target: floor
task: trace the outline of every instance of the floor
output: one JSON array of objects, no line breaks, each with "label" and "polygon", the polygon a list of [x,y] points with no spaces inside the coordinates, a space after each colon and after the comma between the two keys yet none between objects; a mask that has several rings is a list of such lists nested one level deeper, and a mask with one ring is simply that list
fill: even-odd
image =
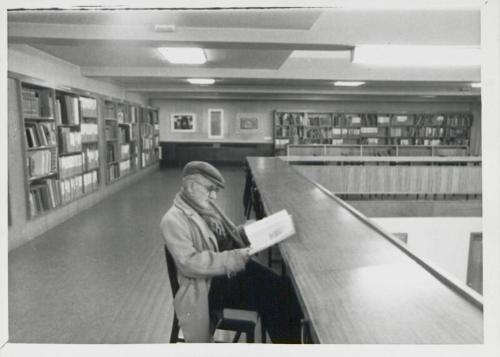
[{"label": "floor", "polygon": [[[41,343],[164,343],[168,341],[173,311],[171,294],[163,252],[163,243],[159,228],[161,218],[170,205],[180,185],[181,173],[179,169],[162,169],[121,191],[26,244],[9,253],[9,326],[10,342]],[[222,167],[221,171],[226,179],[227,187],[218,194],[218,204],[237,224],[244,221],[242,200],[244,181],[243,167]]]}]

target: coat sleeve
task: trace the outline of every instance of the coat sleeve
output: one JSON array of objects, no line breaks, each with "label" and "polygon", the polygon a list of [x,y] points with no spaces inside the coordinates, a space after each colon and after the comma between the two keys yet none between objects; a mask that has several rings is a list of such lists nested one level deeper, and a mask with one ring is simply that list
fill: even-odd
[{"label": "coat sleeve", "polygon": [[162,233],[167,246],[175,261],[177,268],[186,276],[194,278],[210,278],[215,276],[233,273],[244,269],[247,259],[241,254],[239,250],[233,250],[221,252],[216,252],[208,250],[198,252],[193,243],[193,233],[188,220],[181,212],[178,215],[168,214],[162,219],[161,226]]}]

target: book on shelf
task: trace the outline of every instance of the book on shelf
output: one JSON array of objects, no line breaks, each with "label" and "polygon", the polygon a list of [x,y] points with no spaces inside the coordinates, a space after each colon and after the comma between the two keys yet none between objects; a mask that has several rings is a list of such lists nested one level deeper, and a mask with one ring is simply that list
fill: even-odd
[{"label": "book on shelf", "polygon": [[96,190],[98,187],[98,178],[97,171],[90,171],[92,172],[85,173],[83,176],[83,191],[86,192],[90,192]]},{"label": "book on shelf", "polygon": [[115,110],[114,104],[106,103],[104,107],[104,118],[107,119],[116,119]]},{"label": "book on shelf", "polygon": [[125,160],[130,158],[130,146],[127,142],[127,144],[121,144],[120,147],[120,156],[121,160]]},{"label": "book on shelf", "polygon": [[83,178],[81,174],[77,176],[71,177],[67,179],[60,180],[60,184],[61,198],[62,203],[66,203],[71,201],[77,198],[83,194]]},{"label": "book on shelf", "polygon": [[118,138],[120,143],[126,143],[130,141],[130,126],[126,125],[128,126],[120,126],[119,129],[118,134]]},{"label": "book on shelf", "polygon": [[59,178],[62,179],[76,175],[77,175],[83,172],[83,154],[79,153],[74,155],[59,157]]},{"label": "book on shelf", "polygon": [[97,102],[95,99],[91,98],[83,97],[79,97],[80,105],[83,117],[96,118],[97,118]]},{"label": "book on shelf", "polygon": [[56,144],[55,125],[51,122],[40,122],[38,123],[25,123],[25,129],[26,141],[29,148],[54,145]]},{"label": "book on shelf", "polygon": [[125,115],[124,108],[120,107],[117,110],[116,114],[117,122],[121,124],[125,123],[126,118]]},{"label": "book on shelf", "polygon": [[130,160],[125,160],[127,161],[121,161],[119,164],[120,175],[124,175],[129,173],[130,171]]},{"label": "book on shelf", "polygon": [[60,124],[77,125],[80,123],[79,104],[79,100],[77,97],[69,95],[59,95],[56,99],[57,116]]},{"label": "book on shelf", "polygon": [[23,112],[23,115],[29,117],[36,117],[53,118],[53,105],[51,91],[50,89],[35,89],[23,87],[22,90],[21,96]]},{"label": "book on shelf", "polygon": [[109,166],[107,171],[108,175],[108,180],[111,181],[116,180],[119,176],[118,169],[118,165],[116,164]]},{"label": "book on shelf", "polygon": [[81,151],[82,147],[82,137],[80,131],[72,130],[74,128],[66,127],[59,127],[60,149],[62,153],[68,153],[77,152]]},{"label": "book on shelf", "polygon": [[390,123],[390,116],[388,115],[377,115],[377,124],[381,126],[384,125],[389,125]]},{"label": "book on shelf", "polygon": [[348,126],[360,126],[361,124],[361,116],[352,114],[347,114],[346,117]]},{"label": "book on shelf", "polygon": [[132,123],[136,123],[137,121],[136,113],[136,109],[135,107],[131,107],[130,112],[130,122]]},{"label": "book on shelf", "polygon": [[361,134],[377,134],[378,132],[378,127],[362,127],[360,128]]},{"label": "book on shelf", "polygon": [[292,218],[285,209],[281,211],[244,226],[245,233],[250,243],[250,254],[253,255],[278,243],[286,239],[295,234],[295,229]]},{"label": "book on shelf", "polygon": [[44,176],[52,173],[56,171],[56,164],[55,157],[56,159],[56,154],[55,150],[45,149],[47,150],[40,150],[32,151],[28,152],[28,169],[30,177],[35,177]]},{"label": "book on shelf", "polygon": [[31,186],[28,197],[29,205],[30,217],[33,217],[48,210],[55,208],[61,204],[61,197],[59,189],[58,180],[52,179],[46,179],[43,183]]},{"label": "book on shelf", "polygon": [[98,125],[94,123],[82,123],[80,127],[81,131],[81,138],[82,142],[93,142],[98,140]]},{"label": "book on shelf", "polygon": [[84,155],[85,170],[87,171],[98,168],[99,166],[99,152],[97,148],[95,148],[87,147],[83,153]]},{"label": "book on shelf", "polygon": [[116,145],[113,143],[108,143],[107,145],[106,152],[107,162],[113,162],[117,161],[116,152]]}]

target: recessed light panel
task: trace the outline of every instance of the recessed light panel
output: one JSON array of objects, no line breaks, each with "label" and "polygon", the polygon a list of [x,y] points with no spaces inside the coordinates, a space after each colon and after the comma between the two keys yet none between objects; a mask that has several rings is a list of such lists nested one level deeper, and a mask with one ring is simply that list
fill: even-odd
[{"label": "recessed light panel", "polygon": [[176,47],[172,48],[166,47],[161,47],[163,48],[158,48],[159,52],[171,63],[176,64],[202,64],[206,63],[206,56],[202,48],[194,48]]},{"label": "recessed light panel", "polygon": [[215,80],[210,78],[190,78],[186,80],[191,84],[208,85],[214,84]]},{"label": "recessed light panel", "polygon": [[338,86],[342,86],[353,87],[357,87],[365,84],[365,82],[359,81],[337,81],[333,83],[335,84],[333,85]]}]

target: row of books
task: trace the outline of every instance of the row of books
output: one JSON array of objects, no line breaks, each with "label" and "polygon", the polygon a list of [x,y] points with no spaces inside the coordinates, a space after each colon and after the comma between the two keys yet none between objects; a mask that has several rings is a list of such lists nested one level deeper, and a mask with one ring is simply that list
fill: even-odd
[{"label": "row of books", "polygon": [[108,140],[112,140],[117,139],[117,135],[118,130],[116,126],[112,125],[106,125],[105,128],[105,139]]},{"label": "row of books", "polygon": [[76,154],[74,155],[59,157],[59,178],[61,179],[73,176],[82,173],[83,169],[83,154]]},{"label": "row of books", "polygon": [[144,167],[150,164],[154,157],[152,156],[151,152],[143,152],[142,155],[142,167]]},{"label": "row of books", "polygon": [[25,125],[25,129],[26,141],[29,148],[38,147],[43,146],[56,145],[55,126],[53,122],[40,122],[36,123],[26,122]]},{"label": "row of books", "polygon": [[154,126],[148,123],[143,123],[142,128],[142,133],[143,137],[152,137],[154,134]]},{"label": "row of books", "polygon": [[26,117],[53,117],[53,100],[51,90],[47,89],[36,89],[23,87],[21,95],[22,101],[23,115]]},{"label": "row of books", "polygon": [[121,161],[119,164],[119,171],[121,176],[123,176],[129,173],[131,168],[130,161],[131,160],[127,160],[125,161]]},{"label": "row of books", "polygon": [[92,171],[87,173],[83,174],[83,188],[84,192],[90,192],[95,190],[98,189],[99,184],[98,183],[98,176],[97,171]]},{"label": "row of books", "polygon": [[106,104],[103,111],[104,113],[104,118],[109,119],[116,119],[115,110],[115,109],[113,104],[109,105],[110,104]]},{"label": "row of books", "polygon": [[434,125],[438,126],[469,127],[472,125],[472,115],[468,114],[357,114],[335,113],[278,113],[277,118],[277,125],[290,125],[295,126],[299,125],[310,126],[327,126],[331,127],[354,126],[376,127],[377,126],[409,126],[413,125],[418,126]]},{"label": "row of books", "polygon": [[130,144],[121,144],[120,149],[120,160],[128,160],[130,157]]},{"label": "row of books", "polygon": [[82,142],[93,142],[98,140],[98,125],[93,123],[82,123],[80,127],[81,129],[81,138]]},{"label": "row of books", "polygon": [[67,95],[60,95],[56,97],[56,118],[59,118],[59,122],[62,124],[78,125],[80,123],[79,98],[75,96]]},{"label": "row of books", "polygon": [[106,154],[107,162],[113,162],[117,161],[116,150],[116,144],[114,143],[107,143]]},{"label": "row of books", "polygon": [[91,98],[84,97],[80,97],[79,99],[80,101],[80,105],[83,117],[92,118],[97,118],[97,102],[95,99]]},{"label": "row of books", "polygon": [[30,178],[49,175],[57,171],[56,161],[57,155],[55,147],[54,149],[47,149],[32,151],[28,152],[27,161],[28,159],[28,170]]},{"label": "row of books", "polygon": [[119,176],[119,168],[117,164],[114,164],[109,166],[107,171],[108,177],[108,179],[110,182],[118,178]]},{"label": "row of books", "polygon": [[142,148],[144,151],[148,151],[152,149],[153,145],[153,139],[151,138],[143,138],[142,143]]},{"label": "row of books", "polygon": [[128,126],[120,126],[118,132],[118,139],[120,143],[126,143],[130,142],[131,137],[130,134],[131,129],[130,126],[126,125]]},{"label": "row of books", "polygon": [[71,201],[77,198],[83,194],[83,179],[82,175],[78,175],[67,179],[60,180],[61,200],[63,204]]},{"label": "row of books", "polygon": [[54,208],[61,204],[61,197],[60,192],[58,188],[58,180],[52,179],[47,179],[44,183],[31,186],[30,189],[28,198],[29,204],[30,217],[34,217],[43,212]]},{"label": "row of books", "polygon": [[124,108],[119,108],[116,113],[116,116],[118,123],[124,123],[126,119],[126,114],[125,116]]},{"label": "row of books", "polygon": [[74,128],[66,127],[59,127],[59,137],[60,149],[62,153],[68,153],[77,152],[81,151],[82,147],[82,137],[80,131],[72,130]]},{"label": "row of books", "polygon": [[85,171],[89,171],[95,169],[99,167],[99,152],[97,148],[94,148],[88,147],[83,151],[84,159],[84,163]]}]

